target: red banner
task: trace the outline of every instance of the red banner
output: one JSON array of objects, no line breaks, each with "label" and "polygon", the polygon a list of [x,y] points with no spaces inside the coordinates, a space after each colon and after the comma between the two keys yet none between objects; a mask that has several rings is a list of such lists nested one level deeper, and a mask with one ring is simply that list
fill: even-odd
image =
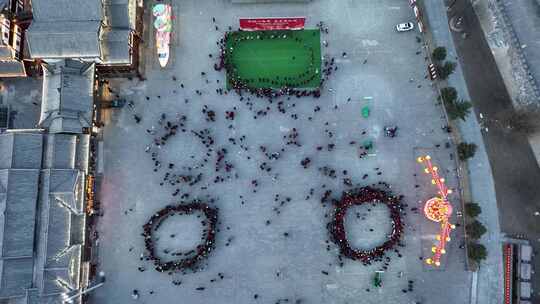
[{"label": "red banner", "polygon": [[240,29],[246,31],[269,30],[300,30],[304,28],[305,24],[305,17],[293,17],[291,18],[242,18],[239,20],[240,24]]}]

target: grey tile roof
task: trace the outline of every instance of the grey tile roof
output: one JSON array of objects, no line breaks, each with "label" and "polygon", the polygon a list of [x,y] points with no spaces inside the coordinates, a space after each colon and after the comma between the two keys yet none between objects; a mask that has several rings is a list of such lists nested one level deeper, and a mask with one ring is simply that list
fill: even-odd
[{"label": "grey tile roof", "polygon": [[5,61],[1,60],[3,61],[0,61],[0,77],[8,77],[25,76],[26,74],[25,68],[23,63],[17,60]]},{"label": "grey tile roof", "polygon": [[71,169],[75,169],[75,164],[77,144],[77,136],[68,134],[49,134],[45,136],[45,148],[43,160],[43,168]]},{"label": "grey tile roof", "polygon": [[89,162],[90,154],[90,135],[88,134],[79,134],[78,137],[78,143],[77,147],[76,156],[75,168],[79,169],[80,170],[87,175],[88,171]]},{"label": "grey tile roof", "polygon": [[42,135],[35,133],[5,133],[0,135],[0,169],[8,169],[12,168],[21,169],[25,169],[40,168],[42,155]]},{"label": "grey tile roof", "polygon": [[[70,135],[66,134],[7,133],[0,135],[0,171],[0,303],[19,304],[33,304],[58,303],[62,293],[80,289],[80,270],[85,225],[84,202],[84,192],[85,170],[87,166],[89,136],[85,134]],[[64,68],[68,71],[76,70],[84,74],[84,65],[68,64]],[[46,147],[41,164],[42,144]],[[39,155],[39,159],[28,157]],[[22,169],[12,169],[21,166],[26,168]]]},{"label": "grey tile roof", "polygon": [[40,169],[2,169],[0,173],[0,212],[0,258],[0,297],[21,296],[25,294],[25,289],[31,287],[33,276],[33,259],[34,237],[39,176]]},{"label": "grey tile roof", "polygon": [[108,64],[130,64],[131,60],[129,40],[131,34],[131,30],[118,30],[114,29],[105,33],[102,47],[103,57],[103,63]]},{"label": "grey tile roof", "polygon": [[130,23],[128,11],[128,2],[117,2],[105,4],[105,9],[107,20],[108,25],[114,28],[118,28],[129,29],[130,27]]},{"label": "grey tile roof", "polygon": [[100,21],[83,21],[79,22],[67,21],[56,21],[50,22],[38,21],[34,21],[27,31],[26,36],[30,55],[34,58],[43,58],[47,59],[54,58],[96,58],[100,57],[99,37],[100,25]]},{"label": "grey tile roof", "polygon": [[6,133],[0,135],[0,278],[0,297],[24,296],[26,293],[25,289],[31,287],[33,276],[33,254],[36,216],[37,212],[37,199],[42,149],[42,135],[35,133]]},{"label": "grey tile roof", "polygon": [[[83,203],[84,195],[83,187],[84,183],[84,176],[79,170],[56,170],[44,169],[42,173],[42,186],[40,196],[40,217],[41,221],[37,253],[37,285],[43,294],[52,294],[66,291],[66,289],[79,289],[79,273],[81,258],[81,244],[84,221]],[[66,285],[58,284],[57,278],[61,279]]]},{"label": "grey tile roof", "polygon": [[47,128],[50,133],[82,133],[82,128],[87,128],[92,126],[93,104],[94,76],[94,64],[82,64],[70,60],[66,60],[57,65],[44,65],[43,92],[41,112],[40,120],[38,125],[44,128]]},{"label": "grey tile roof", "polygon": [[98,21],[102,19],[101,12],[101,1],[97,0],[32,0],[33,19],[39,21],[52,21],[56,22],[63,21],[89,21],[91,20]]},{"label": "grey tile roof", "polygon": [[79,215],[83,210],[83,199],[84,191],[83,187],[84,181],[84,177],[80,171],[67,169],[63,170],[59,169],[50,170],[49,179],[49,192],[64,208],[68,208],[72,212]]},{"label": "grey tile roof", "polygon": [[0,215],[0,241],[1,251],[0,258],[32,257],[33,253],[34,235],[38,187],[39,175],[39,169],[8,169],[0,171],[0,183],[5,192],[0,194],[0,209],[2,212]]},{"label": "grey tile roof", "polygon": [[26,293],[26,289],[31,287],[33,275],[33,260],[31,256],[27,258],[13,259],[0,259],[0,297],[24,296]]},{"label": "grey tile roof", "polygon": [[[73,245],[59,256],[56,260],[44,269],[43,278],[41,288],[43,294],[54,294],[71,290],[79,289],[80,267],[82,249],[81,245]],[[63,284],[59,284],[58,279],[61,279]],[[75,267],[71,267],[73,263]]]}]

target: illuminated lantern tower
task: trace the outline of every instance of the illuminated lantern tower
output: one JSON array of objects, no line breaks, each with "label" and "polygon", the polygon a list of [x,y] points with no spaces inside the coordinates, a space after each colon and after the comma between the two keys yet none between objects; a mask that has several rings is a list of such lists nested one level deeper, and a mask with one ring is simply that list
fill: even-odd
[{"label": "illuminated lantern tower", "polygon": [[424,165],[424,173],[431,175],[431,181],[432,185],[436,186],[438,190],[438,195],[428,200],[425,204],[424,209],[424,213],[427,218],[435,222],[440,223],[440,232],[436,236],[438,243],[432,247],[433,257],[426,259],[426,263],[437,267],[440,266],[440,259],[442,255],[446,253],[445,247],[447,242],[450,241],[450,231],[455,228],[455,225],[449,223],[449,219],[452,213],[452,206],[448,200],[447,196],[452,193],[452,190],[446,187],[444,178],[441,178],[438,173],[438,168],[431,163],[431,157],[428,155],[416,158],[418,162]]}]

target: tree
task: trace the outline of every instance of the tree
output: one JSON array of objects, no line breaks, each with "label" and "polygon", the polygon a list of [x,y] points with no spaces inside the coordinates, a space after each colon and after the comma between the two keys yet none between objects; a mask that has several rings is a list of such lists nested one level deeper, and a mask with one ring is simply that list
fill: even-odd
[{"label": "tree", "polygon": [[472,108],[472,104],[470,102],[461,100],[463,101],[455,101],[450,103],[448,102],[444,104],[448,115],[451,120],[460,119],[464,121],[465,121],[466,116],[470,113],[470,109]]},{"label": "tree", "polygon": [[453,87],[444,87],[446,88],[442,88],[440,92],[440,97],[444,103],[454,103],[457,98],[457,90]]},{"label": "tree", "polygon": [[442,61],[446,59],[447,53],[446,49],[443,47],[438,47],[433,50],[432,55],[433,59],[437,61]]},{"label": "tree", "polygon": [[486,233],[487,231],[486,227],[480,222],[478,220],[474,220],[473,222],[467,225],[466,226],[466,232],[469,237],[473,239],[480,239],[482,235]]},{"label": "tree", "polygon": [[469,203],[465,204],[465,212],[468,216],[473,217],[475,217],[481,214],[481,208],[478,204],[474,203]]},{"label": "tree", "polygon": [[436,66],[435,65],[437,74],[442,80],[447,79],[449,75],[453,73],[457,65],[455,62],[449,61],[447,61],[443,64],[442,65],[438,64]]},{"label": "tree", "polygon": [[477,262],[479,262],[486,259],[487,255],[487,250],[484,245],[473,242],[472,242],[468,244],[468,254],[469,258]]},{"label": "tree", "polygon": [[460,143],[457,148],[458,152],[459,159],[463,161],[474,156],[475,153],[477,148],[476,144],[472,143]]}]

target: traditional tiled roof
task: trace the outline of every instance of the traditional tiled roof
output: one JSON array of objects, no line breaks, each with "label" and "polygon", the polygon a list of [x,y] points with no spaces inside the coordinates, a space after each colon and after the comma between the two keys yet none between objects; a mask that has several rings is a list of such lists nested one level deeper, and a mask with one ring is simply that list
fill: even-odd
[{"label": "traditional tiled roof", "polygon": [[62,21],[99,21],[102,19],[101,8],[101,1],[91,0],[32,0],[33,19],[39,21],[59,22]]},{"label": "traditional tiled roof", "polygon": [[51,133],[82,133],[83,128],[88,128],[92,126],[93,103],[94,75],[94,64],[84,64],[70,60],[65,60],[55,65],[43,65],[44,75],[41,114],[38,126],[45,128]]},{"label": "traditional tiled roof", "polygon": [[53,58],[96,58],[100,57],[99,38],[100,26],[103,19],[101,1],[75,0],[32,0],[33,21],[27,32],[26,36],[31,57],[48,59]]},{"label": "traditional tiled roof", "polygon": [[42,169],[42,186],[40,194],[40,212],[41,226],[39,231],[37,251],[36,271],[38,286],[42,294],[52,294],[61,293],[79,288],[79,272],[81,260],[81,246],[83,241],[84,219],[83,205],[84,195],[84,176],[80,171],[70,169],[60,170]]},{"label": "traditional tiled roof", "polygon": [[53,21],[49,22],[39,21],[33,21],[26,34],[29,52],[32,58],[56,59],[57,58],[99,58],[101,54],[100,49],[99,35],[101,25],[100,21]]},{"label": "traditional tiled roof", "polygon": [[40,168],[42,156],[42,134],[34,133],[7,133],[5,134],[0,134],[0,169],[9,169],[13,168],[20,169],[33,169]]},{"label": "traditional tiled roof", "polygon": [[84,193],[85,173],[87,169],[89,136],[85,134],[49,134],[9,132],[0,135],[0,303],[13,304],[26,304],[57,303],[61,294],[77,291],[80,287],[80,270],[84,240],[85,219],[84,208]]},{"label": "traditional tiled roof", "polygon": [[25,288],[32,286],[34,233],[39,175],[39,169],[2,169],[0,173],[0,291],[0,297],[25,295]]},{"label": "traditional tiled roof", "polygon": [[131,64],[131,58],[129,42],[131,33],[131,29],[123,30],[114,29],[112,30],[108,30],[104,35],[103,43],[102,48],[103,58],[102,62],[106,64]]}]

